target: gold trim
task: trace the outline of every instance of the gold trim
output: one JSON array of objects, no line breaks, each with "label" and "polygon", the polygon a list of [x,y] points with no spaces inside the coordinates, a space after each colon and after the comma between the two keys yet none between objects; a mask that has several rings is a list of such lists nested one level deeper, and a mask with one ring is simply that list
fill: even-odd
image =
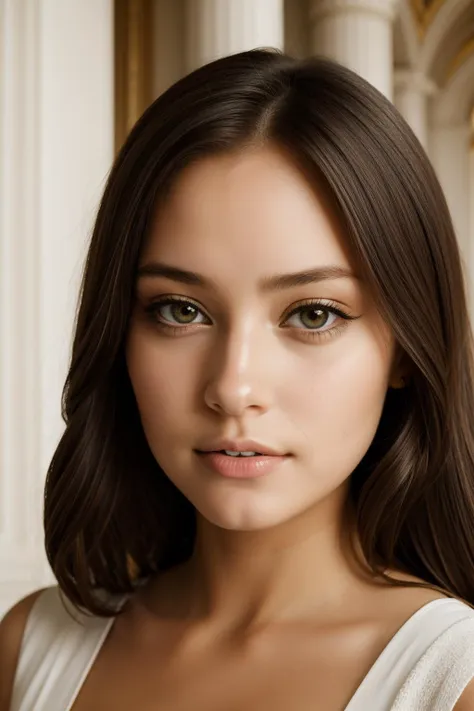
[{"label": "gold trim", "polygon": [[446,81],[449,81],[462,65],[474,52],[474,37],[466,42],[461,48],[456,55],[450,62],[447,69],[446,74]]},{"label": "gold trim", "polygon": [[446,0],[431,0],[427,6],[424,0],[411,0],[411,6],[417,27],[418,34],[420,39],[423,39],[428,29],[438,11],[445,1]]},{"label": "gold trim", "polygon": [[474,105],[473,107],[470,116],[471,136],[471,150],[474,151]]},{"label": "gold trim", "polygon": [[153,0],[115,0],[114,5],[115,65],[115,150],[119,150],[129,132],[137,120],[153,99],[152,94],[152,38],[153,16]]},{"label": "gold trim", "polygon": [[[446,72],[445,83],[447,83],[467,60],[474,54],[474,37],[471,37],[461,48],[449,64]],[[474,151],[474,108],[473,106],[470,116],[471,138],[470,145],[470,149]]]}]

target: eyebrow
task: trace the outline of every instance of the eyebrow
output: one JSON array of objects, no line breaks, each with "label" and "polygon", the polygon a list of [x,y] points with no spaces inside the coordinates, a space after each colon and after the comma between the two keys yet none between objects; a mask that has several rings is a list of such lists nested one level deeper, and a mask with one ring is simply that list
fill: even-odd
[{"label": "eyebrow", "polygon": [[[335,265],[326,265],[294,273],[278,274],[263,278],[259,283],[260,290],[264,292],[273,292],[317,282],[346,278],[359,278],[349,269]],[[194,286],[213,288],[217,290],[217,284],[212,280],[197,273],[160,262],[150,262],[138,268],[136,279],[164,277],[179,282]]]}]

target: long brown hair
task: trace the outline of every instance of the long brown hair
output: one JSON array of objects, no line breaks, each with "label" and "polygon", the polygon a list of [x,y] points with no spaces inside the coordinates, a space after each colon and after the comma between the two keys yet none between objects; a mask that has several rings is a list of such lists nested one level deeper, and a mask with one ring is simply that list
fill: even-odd
[{"label": "long brown hair", "polygon": [[474,604],[474,486],[473,349],[460,256],[448,209],[437,178],[419,142],[392,104],[367,82],[346,68],[320,57],[298,60],[273,50],[253,50],[217,60],[187,75],[158,98],[139,119],[114,162],[97,217],[84,272],[71,363],[62,399],[66,428],[51,462],[46,480],[44,517],[46,554],[62,590],[75,605],[100,616],[113,614],[103,595],[132,593],[137,581],[190,558],[195,540],[195,509],[168,478],[152,455],[144,435],[125,362],[124,345],[134,297],[135,275],[140,251],[157,204],[186,165],[203,157],[266,142],[286,149],[308,175],[323,180],[339,207],[348,241],[381,312],[411,366],[411,378],[406,388],[388,391],[380,423],[372,445],[350,478],[350,496],[363,553],[374,574],[389,568],[405,571],[452,595]]}]

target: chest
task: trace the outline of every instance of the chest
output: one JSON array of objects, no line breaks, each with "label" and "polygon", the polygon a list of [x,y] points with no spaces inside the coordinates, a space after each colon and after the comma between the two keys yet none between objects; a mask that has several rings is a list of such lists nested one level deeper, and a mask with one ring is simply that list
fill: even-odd
[{"label": "chest", "polygon": [[142,711],[195,711],[200,708],[209,711],[338,711],[344,710],[381,650],[382,642],[365,631],[346,631],[339,634],[307,633],[277,635],[251,647],[219,645],[207,650],[184,651],[164,641],[160,648],[141,648],[111,639],[101,651],[77,697],[71,711],[101,711],[105,704],[116,711],[128,711],[132,708]]}]

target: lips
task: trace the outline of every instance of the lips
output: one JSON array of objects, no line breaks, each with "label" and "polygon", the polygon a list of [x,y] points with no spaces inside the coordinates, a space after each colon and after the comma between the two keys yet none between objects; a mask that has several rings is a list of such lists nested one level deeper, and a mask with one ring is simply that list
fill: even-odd
[{"label": "lips", "polygon": [[216,439],[205,443],[196,450],[197,451],[202,453],[230,451],[241,452],[249,451],[258,453],[265,456],[285,456],[288,452],[278,451],[278,449],[256,440],[242,440]]},{"label": "lips", "polygon": [[198,455],[206,467],[223,476],[233,479],[253,479],[269,474],[284,465],[284,463],[290,459],[290,456],[231,456],[223,454],[219,451],[198,452]]},{"label": "lips", "polygon": [[[275,456],[273,455],[263,455],[263,453],[255,451],[254,454],[243,454],[242,452],[230,454],[228,455],[226,451],[227,450],[215,450],[215,452],[236,458],[240,457],[249,458],[257,456]],[[248,450],[246,451],[250,451],[252,450]]]}]

